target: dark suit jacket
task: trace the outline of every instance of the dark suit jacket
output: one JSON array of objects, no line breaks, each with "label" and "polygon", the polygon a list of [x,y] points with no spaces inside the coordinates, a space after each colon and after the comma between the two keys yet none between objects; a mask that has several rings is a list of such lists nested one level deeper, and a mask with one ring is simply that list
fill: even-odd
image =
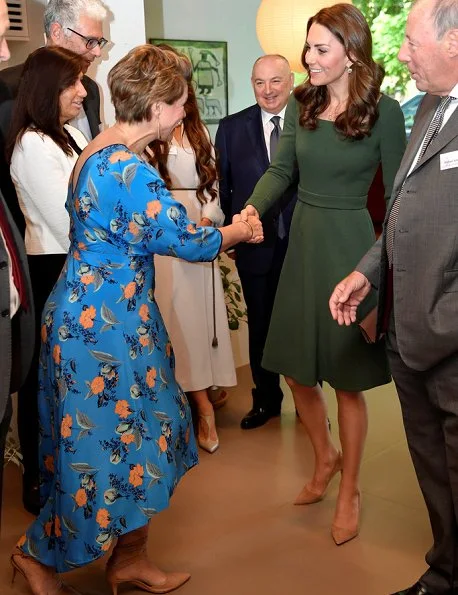
[{"label": "dark suit jacket", "polygon": [[0,193],[0,200],[5,208],[6,215],[14,237],[16,248],[23,270],[27,288],[28,306],[27,312],[20,308],[12,320],[9,315],[10,301],[9,270],[7,264],[7,252],[3,241],[0,235],[0,375],[0,422],[3,418],[10,393],[15,392],[24,382],[29,369],[34,349],[34,335],[35,329],[32,294],[26,256],[23,241],[3,198]]},{"label": "dark suit jacket", "polygon": [[[24,64],[20,64],[0,71],[0,188],[18,228],[24,236],[25,222],[19,206],[14,186],[9,173],[9,165],[6,160],[5,153],[5,147],[10,125],[14,102],[16,98]],[[100,95],[97,83],[85,75],[82,80],[84,86],[88,94],[83,102],[83,107],[87,116],[91,132],[94,138],[99,133],[100,117]]]},{"label": "dark suit jacket", "polygon": [[[240,212],[251,195],[258,181],[269,166],[269,161],[264,136],[260,106],[255,105],[220,120],[215,143],[219,165],[220,181],[219,188],[221,205],[226,217],[226,223],[230,223],[233,215]],[[278,216],[281,211],[288,234],[297,195],[297,184],[289,188],[280,201],[264,215],[262,220],[264,229],[264,243],[257,245],[242,243],[236,246],[236,264],[239,269],[264,275],[271,266],[275,245],[278,240]]]},{"label": "dark suit jacket", "polygon": [[451,153],[458,154],[458,108],[452,115],[409,175],[409,170],[425,137],[426,131],[439,102],[439,97],[426,95],[418,111],[408,145],[395,180],[390,204],[387,210],[383,235],[358,265],[357,270],[363,273],[375,287],[379,287],[379,329],[385,303],[387,268],[386,243],[386,231],[387,223],[394,200],[405,180],[405,193],[401,201],[397,220],[393,270],[394,291],[393,295],[396,335],[401,358],[410,368],[421,371],[429,369],[444,359],[458,352],[458,249],[457,232],[458,210],[457,192],[458,184],[458,167],[446,167],[445,162]]}]

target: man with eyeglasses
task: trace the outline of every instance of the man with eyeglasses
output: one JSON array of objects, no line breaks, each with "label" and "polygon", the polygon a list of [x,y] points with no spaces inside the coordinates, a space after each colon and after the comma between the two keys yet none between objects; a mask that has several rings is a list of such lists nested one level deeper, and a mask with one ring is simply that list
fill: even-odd
[{"label": "man with eyeglasses", "polygon": [[[46,45],[64,47],[83,56],[86,61],[86,70],[95,59],[101,57],[101,50],[108,42],[103,36],[102,26],[108,10],[100,0],[49,0],[44,12],[44,26]],[[18,428],[24,467],[23,484],[23,501],[25,509],[34,514],[39,514],[38,415],[35,390],[36,382],[30,378],[30,389],[28,377],[18,395]],[[4,158],[4,148],[12,111],[24,65],[20,64],[0,71],[0,189],[19,229],[24,233],[25,223],[9,173],[9,165]],[[82,82],[87,92],[80,115],[70,122],[76,127],[90,140],[99,133],[100,121],[100,93],[96,82],[84,74]]]}]

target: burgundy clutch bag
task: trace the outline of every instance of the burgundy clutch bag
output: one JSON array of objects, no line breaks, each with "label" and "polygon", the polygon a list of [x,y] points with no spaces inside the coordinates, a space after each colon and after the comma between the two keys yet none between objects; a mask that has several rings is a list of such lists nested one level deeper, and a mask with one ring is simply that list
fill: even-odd
[{"label": "burgundy clutch bag", "polygon": [[371,344],[376,342],[377,316],[377,305],[358,323],[358,325],[364,338],[366,342]]}]

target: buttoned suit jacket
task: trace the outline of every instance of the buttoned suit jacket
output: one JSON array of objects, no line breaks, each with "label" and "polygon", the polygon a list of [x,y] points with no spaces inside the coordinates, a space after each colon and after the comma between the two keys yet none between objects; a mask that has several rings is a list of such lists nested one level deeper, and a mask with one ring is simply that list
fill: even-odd
[{"label": "buttoned suit jacket", "polygon": [[10,284],[7,254],[5,245],[0,235],[0,372],[0,423],[4,416],[7,403],[10,394],[18,390],[25,380],[30,366],[35,344],[34,339],[35,327],[32,295],[26,255],[23,241],[5,202],[0,192],[0,200],[3,205],[13,236],[16,250],[25,280],[28,306],[27,310],[20,308],[13,318],[9,317],[10,303]]},{"label": "buttoned suit jacket", "polygon": [[[258,103],[237,113],[226,117],[220,121],[215,140],[220,176],[219,188],[221,205],[226,217],[226,224],[230,223],[234,214],[240,213],[257,183],[270,165],[263,131],[261,110]],[[285,193],[272,209],[263,216],[264,242],[258,245],[242,243],[236,246],[236,262],[237,268],[258,274],[265,274],[270,269],[275,250],[275,244],[278,240],[278,218],[281,211],[287,235],[289,231],[292,215],[297,197],[297,181]]]},{"label": "buttoned suit jacket", "polygon": [[[19,206],[14,186],[9,173],[9,164],[6,160],[5,153],[5,147],[10,126],[12,113],[20,82],[24,63],[0,71],[0,189],[18,228],[23,236],[25,231],[25,222]],[[87,94],[83,101],[83,107],[87,117],[92,136],[94,137],[100,132],[100,93],[97,83],[89,77],[84,74],[82,82]]]},{"label": "buttoned suit jacket", "polygon": [[[419,108],[408,145],[395,180],[391,200],[386,213],[383,235],[357,266],[357,270],[364,274],[379,291],[378,330],[384,317],[388,264],[386,252],[386,236],[387,224],[394,200],[405,181],[405,192],[401,199],[395,234],[395,247],[393,257],[393,301],[396,336],[400,355],[406,365],[413,369],[421,371],[429,369],[447,357],[458,352],[458,169],[456,161],[458,154],[458,110],[457,108],[409,175],[408,173],[422,143],[431,120],[439,103],[438,96],[426,95]],[[455,167],[444,168],[445,156],[455,152]]]}]

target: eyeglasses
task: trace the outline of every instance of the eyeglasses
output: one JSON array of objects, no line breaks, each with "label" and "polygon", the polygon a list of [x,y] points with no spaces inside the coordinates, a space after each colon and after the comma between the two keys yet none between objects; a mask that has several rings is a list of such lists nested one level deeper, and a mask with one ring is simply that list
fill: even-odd
[{"label": "eyeglasses", "polygon": [[100,38],[92,37],[88,37],[83,35],[72,29],[67,27],[67,29],[82,38],[86,41],[86,47],[89,51],[90,50],[94,49],[97,45],[102,49],[108,42],[108,40],[102,37]]}]

